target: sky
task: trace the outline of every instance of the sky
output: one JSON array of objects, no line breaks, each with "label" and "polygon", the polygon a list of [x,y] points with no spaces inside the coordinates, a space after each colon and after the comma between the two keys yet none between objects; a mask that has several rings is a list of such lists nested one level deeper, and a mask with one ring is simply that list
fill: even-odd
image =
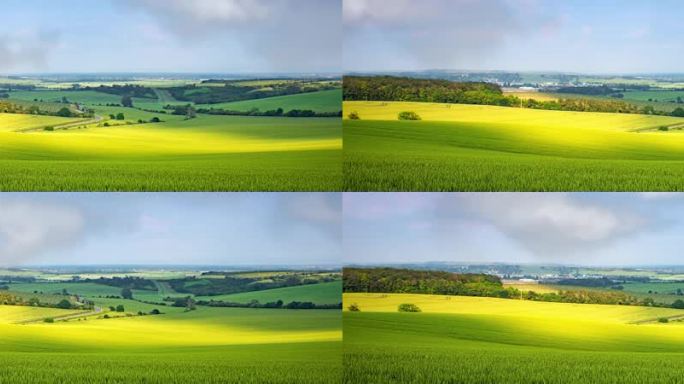
[{"label": "sky", "polygon": [[436,262],[469,262],[546,263],[576,265],[618,266],[651,265],[684,265],[682,250],[684,227],[684,193],[403,193],[389,194],[371,193],[356,193],[343,195],[344,264],[378,264]]},{"label": "sky", "polygon": [[683,73],[684,43],[681,16],[684,12],[684,3],[677,0],[661,0],[656,3],[638,0],[584,0],[562,1],[530,0],[391,0],[368,0],[344,0],[343,19],[343,65],[345,72],[440,69],[579,72],[584,73]]},{"label": "sky", "polygon": [[14,73],[179,72],[249,73],[268,72],[339,72],[341,68],[341,0],[58,0],[3,0],[0,16],[0,74]]},{"label": "sky", "polygon": [[336,266],[341,262],[341,197],[336,193],[44,193],[2,193],[0,197],[0,266],[55,265],[150,265],[155,264],[253,266],[283,265]]}]

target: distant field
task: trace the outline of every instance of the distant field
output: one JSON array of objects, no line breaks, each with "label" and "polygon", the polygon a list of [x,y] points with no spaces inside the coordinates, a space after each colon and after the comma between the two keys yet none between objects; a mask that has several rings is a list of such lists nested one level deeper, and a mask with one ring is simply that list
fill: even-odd
[{"label": "distant field", "polygon": [[[420,295],[386,295],[344,294],[345,306],[357,302],[362,312],[344,312],[345,383],[442,383],[446,382],[469,383],[643,383],[676,382],[678,378],[677,366],[684,356],[684,326],[676,320],[684,316],[684,311],[659,308],[534,302],[501,299]],[[423,313],[398,313],[396,308],[399,303],[414,303],[422,309]],[[666,325],[655,321],[662,316],[674,319]]]},{"label": "distant field", "polygon": [[214,108],[241,111],[248,111],[256,108],[261,111],[274,110],[281,108],[286,112],[293,109],[304,109],[313,110],[317,112],[337,112],[341,110],[342,98],[342,91],[340,89],[322,91],[276,97],[227,103],[198,105],[198,108]]},{"label": "distant field", "polygon": [[253,300],[257,300],[261,303],[273,302],[281,299],[285,303],[296,301],[312,302],[316,304],[336,304],[340,302],[342,287],[341,281],[331,282],[265,290],[261,291],[249,292],[235,294],[214,296],[200,296],[196,299],[209,300],[226,301],[244,303]]},{"label": "distant field", "polygon": [[[684,119],[666,116],[554,111],[486,106],[421,103],[345,102],[344,139],[345,190],[350,191],[596,191],[684,191]],[[422,121],[396,121],[400,111],[413,111],[421,115]],[[348,120],[345,116],[355,110],[362,120]]]},{"label": "distant field", "polygon": [[[341,375],[341,324],[339,311],[297,311],[279,310],[198,308],[194,311],[151,316],[140,316],[109,319],[90,318],[86,321],[57,322],[53,324],[37,323],[28,325],[0,324],[0,358],[4,362],[0,368],[0,382],[81,383],[181,383],[198,382],[217,383],[230,382],[253,383],[339,383]],[[7,311],[12,312],[14,307],[0,306],[0,320]]]}]

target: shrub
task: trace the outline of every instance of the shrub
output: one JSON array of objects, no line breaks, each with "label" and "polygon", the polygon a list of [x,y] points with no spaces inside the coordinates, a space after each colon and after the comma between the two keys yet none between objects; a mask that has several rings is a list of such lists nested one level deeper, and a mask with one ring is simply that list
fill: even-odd
[{"label": "shrub", "polygon": [[421,312],[421,310],[417,305],[408,303],[403,303],[405,304],[400,304],[398,307],[398,311],[401,312]]},{"label": "shrub", "polygon": [[54,127],[52,126],[46,126],[48,127],[44,127],[44,131],[54,131]]},{"label": "shrub", "polygon": [[663,131],[669,131],[669,127],[667,126],[660,126],[658,129],[658,130]]},{"label": "shrub", "polygon": [[667,318],[662,317],[658,319],[658,322],[663,323],[668,323],[669,321],[669,319]]},{"label": "shrub", "polygon": [[360,117],[357,111],[352,111],[352,112],[348,114],[348,118],[351,120],[360,120]]},{"label": "shrub", "polygon": [[676,309],[684,309],[684,300],[680,299],[678,299],[674,301],[671,306]]},{"label": "shrub", "polygon": [[360,308],[359,308],[358,304],[354,303],[350,305],[349,304],[348,310],[351,312],[360,312]]},{"label": "shrub", "polygon": [[421,117],[416,113],[412,111],[403,111],[398,114],[398,119],[401,120],[421,120]]},{"label": "shrub", "polygon": [[45,318],[44,321],[46,323],[54,323],[54,319],[52,318]]}]

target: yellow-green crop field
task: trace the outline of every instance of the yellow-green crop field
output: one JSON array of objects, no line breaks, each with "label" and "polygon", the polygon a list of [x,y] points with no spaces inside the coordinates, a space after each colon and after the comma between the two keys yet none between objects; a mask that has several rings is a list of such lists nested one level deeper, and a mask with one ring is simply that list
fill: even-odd
[{"label": "yellow-green crop field", "polygon": [[332,310],[290,310],[230,308],[199,308],[193,311],[168,311],[163,307],[161,315],[134,316],[105,319],[101,315],[66,321],[21,323],[37,317],[52,317],[56,319],[74,311],[54,309],[0,306],[0,382],[7,383],[289,383],[338,383],[341,378],[341,362],[342,333],[340,312]]},{"label": "yellow-green crop field", "polygon": [[[69,125],[69,129],[57,129],[63,125],[73,123],[74,119],[45,116],[0,114],[0,191],[239,191],[243,190],[278,191],[316,191],[339,190],[341,185],[342,134],[340,120],[325,118],[281,118],[203,115],[187,120],[126,108],[115,108],[129,116],[148,120],[155,116],[161,117],[164,122],[151,124],[135,124],[112,122],[108,128],[99,122]],[[55,131],[44,131],[42,127],[54,126]],[[28,132],[17,132],[26,129],[34,129]]]},{"label": "yellow-green crop field", "polygon": [[[579,191],[679,191],[684,189],[684,119],[667,116],[538,110],[474,105],[393,102],[344,102],[344,188],[349,191]],[[397,115],[403,111],[414,111],[423,119],[419,121],[398,121]],[[347,115],[356,111],[361,120],[348,120]]]},{"label": "yellow-green crop field", "polygon": [[[361,312],[344,312],[345,383],[650,383],[677,382],[681,376],[678,367],[684,357],[684,311],[668,308],[540,302],[490,298],[405,294],[368,294],[346,293],[344,297],[345,308],[355,302]],[[398,313],[397,306],[403,303],[415,304],[421,309],[421,313]],[[660,323],[658,319],[668,319],[668,323]]]}]

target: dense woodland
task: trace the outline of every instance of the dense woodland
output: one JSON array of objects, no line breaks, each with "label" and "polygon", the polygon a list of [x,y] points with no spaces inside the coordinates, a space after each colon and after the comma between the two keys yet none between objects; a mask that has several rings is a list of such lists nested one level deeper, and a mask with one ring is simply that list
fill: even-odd
[{"label": "dense woodland", "polygon": [[344,80],[343,99],[350,101],[396,101],[477,104],[507,106],[515,106],[520,102],[517,97],[504,95],[500,87],[494,84],[481,82],[454,82],[446,80],[422,79],[417,79],[402,77],[380,76],[374,77],[346,76]]},{"label": "dense woodland", "polygon": [[235,84],[228,81],[214,81],[208,80],[205,84],[211,83],[215,84],[223,82],[223,86],[215,86],[189,85],[181,87],[173,87],[167,89],[176,100],[192,102],[196,104],[212,104],[265,98],[277,96],[281,96],[320,91],[335,88],[333,85],[311,85],[307,83],[290,83],[286,82],[282,84],[275,83],[265,87],[254,85]]},{"label": "dense woodland", "polygon": [[499,297],[509,297],[518,293],[515,289],[503,287],[501,280],[495,276],[483,274],[462,274],[439,271],[432,271],[386,268],[345,268],[343,272],[343,292],[409,293]]},{"label": "dense woodland", "polygon": [[[648,105],[641,107],[623,101],[593,98],[561,98],[557,100],[547,100],[521,99],[512,95],[505,95],[497,84],[478,82],[454,82],[446,80],[425,79],[385,76],[346,76],[344,80],[343,99],[349,101],[394,101],[450,103],[503,106],[535,109],[592,112],[670,115],[680,117],[684,116],[684,109],[679,108],[670,113],[659,111]],[[607,95],[618,97],[614,89],[604,86],[594,87],[566,87],[554,90],[556,92],[598,96]]]},{"label": "dense woodland", "polygon": [[97,279],[93,279],[79,280],[77,281],[91,282],[114,287],[123,288],[142,290],[157,290],[156,286],[152,280],[150,280],[138,277],[133,277],[128,276],[124,277],[115,277],[109,278],[101,277]]}]

